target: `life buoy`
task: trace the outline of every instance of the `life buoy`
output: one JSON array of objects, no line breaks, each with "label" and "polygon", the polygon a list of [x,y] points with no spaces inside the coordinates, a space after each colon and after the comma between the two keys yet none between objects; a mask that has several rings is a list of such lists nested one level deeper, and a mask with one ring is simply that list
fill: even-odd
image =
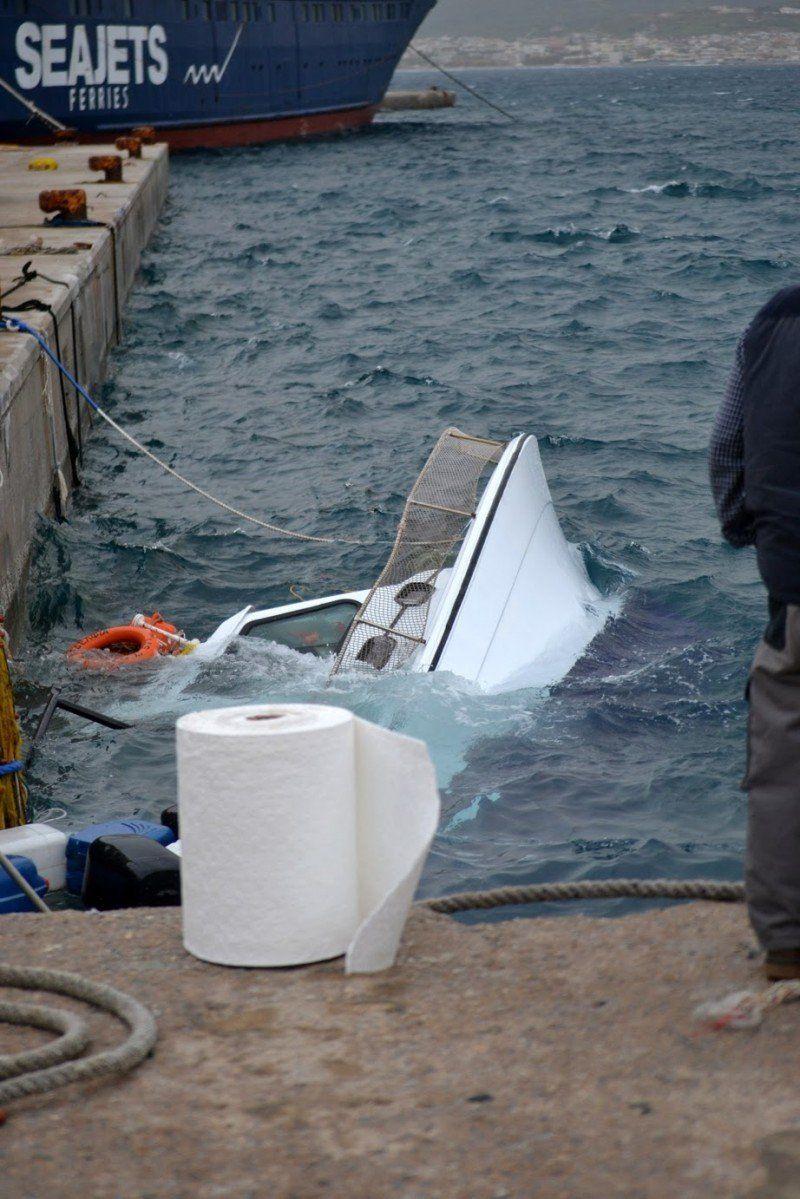
[{"label": "life buoy", "polygon": [[85,667],[115,668],[123,664],[130,665],[157,657],[163,651],[158,637],[149,630],[130,625],[124,625],[105,629],[86,637],[71,645],[67,651],[67,656],[69,660]]},{"label": "life buoy", "polygon": [[165,621],[157,611],[150,618],[136,617],[131,624],[103,629],[72,644],[67,651],[67,660],[89,669],[114,669],[151,660],[161,655],[181,652],[184,641],[174,626]]}]

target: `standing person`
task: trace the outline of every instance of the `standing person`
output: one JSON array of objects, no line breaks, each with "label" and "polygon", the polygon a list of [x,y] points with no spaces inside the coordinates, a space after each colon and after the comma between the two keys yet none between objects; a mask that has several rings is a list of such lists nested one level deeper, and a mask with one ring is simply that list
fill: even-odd
[{"label": "standing person", "polygon": [[769,621],[755,656],[748,683],[749,713],[747,766],[743,786],[749,793],[746,869],[746,891],[751,923],[766,953],[765,968],[768,979],[800,979],[800,286],[779,291],[759,312],[737,346],[735,367],[713,429],[709,455],[711,485],[724,537],[734,546],[756,545],[758,568],[768,594]]}]

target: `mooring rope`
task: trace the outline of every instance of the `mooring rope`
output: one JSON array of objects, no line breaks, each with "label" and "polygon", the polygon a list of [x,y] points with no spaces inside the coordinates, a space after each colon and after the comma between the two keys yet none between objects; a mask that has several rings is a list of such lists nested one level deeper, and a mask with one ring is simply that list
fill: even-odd
[{"label": "mooring rope", "polygon": [[62,123],[24,96],[5,79],[0,76],[0,86],[29,111],[32,115],[36,116],[54,131],[64,134],[68,132],[67,126]]},{"label": "mooring rope", "polygon": [[48,992],[73,998],[109,1013],[128,1026],[130,1033],[122,1043],[112,1048],[101,1050],[85,1058],[78,1058],[90,1041],[86,1025],[80,1017],[57,1009],[14,1002],[0,1002],[0,1022],[29,1025],[61,1032],[62,1036],[44,1047],[11,1055],[0,1056],[0,1105],[15,1099],[45,1093],[69,1084],[123,1074],[138,1066],[153,1051],[157,1038],[157,1025],[151,1012],[137,1000],[110,986],[88,980],[75,974],[49,969],[0,965],[0,986]]},{"label": "mooring rope", "polygon": [[492,101],[476,89],[442,66],[431,57],[411,42],[410,48],[420,57],[446,77],[490,108],[496,111],[514,123],[519,123],[519,118],[501,106]]},{"label": "mooring rope", "polygon": [[735,903],[745,901],[744,884],[711,880],[631,879],[607,879],[557,883],[543,883],[496,888],[489,890],[465,892],[419,901],[418,906],[440,913],[447,914],[537,903],[595,899],[637,898],[646,900],[663,898],[677,900],[700,900]]},{"label": "mooring rope", "polygon": [[50,348],[45,339],[32,327],[25,322],[16,318],[0,318],[0,327],[12,332],[26,333],[34,338],[48,357],[99,417],[107,423],[121,437],[129,443],[166,473],[200,496],[229,514],[276,534],[297,540],[321,544],[361,546],[373,546],[380,542],[308,534],[289,529],[247,513],[209,492],[180,473],[146,447],[112,418],[91,396]]}]

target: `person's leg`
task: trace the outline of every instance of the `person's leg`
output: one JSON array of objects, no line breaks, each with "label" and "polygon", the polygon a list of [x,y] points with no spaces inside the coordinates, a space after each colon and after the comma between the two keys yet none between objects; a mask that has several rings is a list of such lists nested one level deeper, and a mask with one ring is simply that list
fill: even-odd
[{"label": "person's leg", "polygon": [[791,974],[794,954],[785,955],[787,950],[797,950],[797,968],[800,973],[800,607],[771,605],[771,621],[757,651],[750,676],[749,691],[748,766],[744,785],[749,792],[749,809],[746,886],[751,923],[769,959],[786,960]]}]

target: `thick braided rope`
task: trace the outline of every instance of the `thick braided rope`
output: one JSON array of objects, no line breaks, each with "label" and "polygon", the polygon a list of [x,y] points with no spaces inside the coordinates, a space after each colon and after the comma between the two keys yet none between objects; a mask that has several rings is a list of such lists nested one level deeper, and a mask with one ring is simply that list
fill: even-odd
[{"label": "thick braided rope", "polygon": [[88,1048],[90,1038],[85,1021],[77,1014],[64,1010],[0,1000],[0,1022],[12,1024],[22,1024],[63,1034],[57,1040],[36,1048],[14,1054],[0,1054],[0,1079],[5,1079],[46,1068],[77,1057]]},{"label": "thick braided rope", "polygon": [[460,893],[421,901],[419,905],[439,913],[450,914],[474,910],[488,910],[501,907],[574,900],[632,898],[645,899],[706,900],[718,902],[742,902],[745,898],[743,884],[701,880],[664,880],[608,879],[558,883],[549,883],[504,887],[490,890]]},{"label": "thick braided rope", "polygon": [[[0,1058],[0,1076],[5,1075],[6,1081],[0,1083],[0,1106],[14,1099],[44,1093],[68,1084],[126,1073],[141,1063],[154,1047],[157,1039],[157,1027],[151,1012],[135,999],[107,985],[93,982],[71,973],[47,969],[0,965],[0,985],[28,990],[47,991],[77,999],[113,1015],[129,1027],[130,1035],[121,1044],[80,1059],[65,1061],[64,1045],[67,1041],[71,1056],[81,1051],[81,1020],[71,1018],[68,1013],[50,1010],[48,1014],[49,1026],[31,1018],[32,1005],[3,1003],[0,1019],[64,1031],[65,1035],[36,1053],[35,1068],[26,1067],[23,1060],[31,1054],[11,1055]],[[16,1068],[21,1058],[26,1072],[19,1074]],[[37,1008],[36,1013],[39,1018],[43,1009]]]}]

